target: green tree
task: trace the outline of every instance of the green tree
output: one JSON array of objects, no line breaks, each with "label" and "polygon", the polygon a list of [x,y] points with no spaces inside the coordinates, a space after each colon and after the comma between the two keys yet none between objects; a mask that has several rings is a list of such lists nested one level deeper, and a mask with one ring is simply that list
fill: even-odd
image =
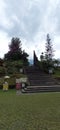
[{"label": "green tree", "polygon": [[46,49],[45,54],[45,59],[47,63],[48,68],[53,66],[53,60],[54,52],[53,47],[49,34],[47,34],[46,44],[46,48],[45,51]]},{"label": "green tree", "polygon": [[4,58],[7,60],[17,60],[22,59],[22,55],[21,42],[19,38],[15,38],[13,37],[9,46],[9,50],[8,53],[5,54]]},{"label": "green tree", "polygon": [[42,52],[40,56],[41,62],[44,61],[44,53]]},{"label": "green tree", "polygon": [[60,59],[53,59],[54,67],[57,68],[60,66]]},{"label": "green tree", "polygon": [[27,66],[28,62],[28,57],[29,55],[23,50],[22,52],[22,48],[21,45],[22,47],[21,40],[18,38],[14,38],[14,36],[11,40],[11,42],[9,46],[9,50],[8,53],[5,54],[4,57],[5,60],[7,61],[11,60],[9,61],[15,61],[22,60],[24,64],[26,64]]},{"label": "green tree", "polygon": [[10,73],[19,72],[20,68],[23,67],[25,66],[23,65],[28,65],[28,55],[24,50],[23,52],[21,45],[22,47],[21,40],[20,39],[16,37],[15,39],[14,36],[11,40],[11,42],[9,46],[9,50],[4,56],[5,69],[7,73]]},{"label": "green tree", "polygon": [[53,55],[54,57],[53,51],[54,53],[53,48],[53,47],[49,34],[47,34],[46,45],[46,46],[45,59],[48,61],[52,61]]},{"label": "green tree", "polygon": [[24,51],[26,50],[23,50],[22,57],[24,66],[25,65],[29,65],[28,58],[29,55]]},{"label": "green tree", "polygon": [[47,36],[45,48],[45,53],[41,53],[40,58],[41,62],[40,60],[41,67],[45,72],[49,72],[49,70],[53,70],[54,64],[53,65],[53,60],[54,52],[53,47],[49,34],[47,34]]}]

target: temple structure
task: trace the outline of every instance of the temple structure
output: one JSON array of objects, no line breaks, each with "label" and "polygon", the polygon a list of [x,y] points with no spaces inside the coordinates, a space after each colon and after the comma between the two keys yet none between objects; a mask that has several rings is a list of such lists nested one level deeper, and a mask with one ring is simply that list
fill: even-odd
[{"label": "temple structure", "polygon": [[39,62],[35,52],[34,50],[33,55],[33,64],[34,66],[38,66],[38,62]]}]

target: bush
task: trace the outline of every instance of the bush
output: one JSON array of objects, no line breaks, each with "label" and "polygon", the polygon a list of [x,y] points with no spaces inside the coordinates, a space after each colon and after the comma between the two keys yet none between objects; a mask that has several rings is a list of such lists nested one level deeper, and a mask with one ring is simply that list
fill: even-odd
[{"label": "bush", "polygon": [[9,86],[9,88],[15,88],[16,84],[16,78],[26,77],[26,75],[22,74],[17,74],[19,73],[10,75],[10,78],[4,79],[6,78],[2,77],[0,79],[0,88],[4,87],[3,86],[3,84],[5,81],[8,82]]},{"label": "bush", "polygon": [[0,74],[1,76],[5,74],[5,68],[2,66],[0,66]]}]

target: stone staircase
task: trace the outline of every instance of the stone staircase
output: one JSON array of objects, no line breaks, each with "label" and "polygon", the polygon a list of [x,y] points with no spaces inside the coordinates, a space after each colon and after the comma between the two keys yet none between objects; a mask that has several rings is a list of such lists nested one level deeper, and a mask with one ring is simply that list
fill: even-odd
[{"label": "stone staircase", "polygon": [[34,93],[47,92],[60,92],[60,85],[54,85],[52,86],[29,86],[25,89],[23,89],[25,90],[21,92],[23,93]]},{"label": "stone staircase", "polygon": [[59,92],[60,90],[60,86],[56,79],[55,79],[50,75],[45,73],[37,67],[31,66],[27,67],[25,67],[25,74],[27,75],[29,82],[29,86],[26,86],[28,87],[24,89],[23,93],[35,93],[38,92],[36,93],[43,92]]},{"label": "stone staircase", "polygon": [[56,80],[51,76],[50,75],[45,73],[37,67],[31,66],[25,68],[25,72],[28,78],[30,85],[31,86],[41,86],[52,85],[56,84]]}]

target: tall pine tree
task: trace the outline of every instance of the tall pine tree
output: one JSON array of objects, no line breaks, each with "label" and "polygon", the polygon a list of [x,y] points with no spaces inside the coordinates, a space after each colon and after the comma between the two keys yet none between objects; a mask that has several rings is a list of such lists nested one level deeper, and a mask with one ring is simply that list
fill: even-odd
[{"label": "tall pine tree", "polygon": [[45,66],[46,69],[49,73],[49,70],[53,70],[53,60],[54,52],[53,47],[49,34],[47,34],[46,44],[45,49],[45,63],[46,61]]},{"label": "tall pine tree", "polygon": [[53,52],[54,54],[53,47],[49,34],[47,34],[46,44],[45,48],[46,47],[45,51],[46,49],[45,53],[45,57],[46,61],[51,62],[53,58],[54,55]]}]

